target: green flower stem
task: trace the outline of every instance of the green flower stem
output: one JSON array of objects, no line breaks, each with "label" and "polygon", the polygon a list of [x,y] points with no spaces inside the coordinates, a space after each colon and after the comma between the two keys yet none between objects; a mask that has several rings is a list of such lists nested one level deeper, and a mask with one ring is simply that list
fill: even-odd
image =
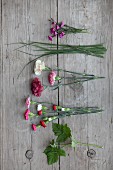
[{"label": "green flower stem", "polygon": [[[18,51],[32,56],[35,56],[35,59],[32,60],[27,63],[23,68],[19,74],[17,78],[19,78],[20,75],[25,68],[26,66],[40,58],[47,56],[48,57],[53,55],[62,54],[82,54],[94,56],[102,58],[106,51],[106,48],[102,45],[104,44],[88,45],[73,45],[63,44],[59,44],[59,48],[58,49],[57,44],[46,43],[38,42],[28,42],[30,43],[28,43],[20,42],[15,44],[18,44],[23,45],[16,50]],[[34,55],[35,54],[32,54],[19,50],[18,49],[23,47],[25,46],[29,46],[34,47],[38,50],[38,54]],[[39,54],[40,51],[41,53],[43,49],[43,53],[41,54]]]},{"label": "green flower stem", "polygon": [[49,67],[45,66],[45,70],[44,68],[43,71],[49,71],[53,70]]},{"label": "green flower stem", "polygon": [[67,83],[63,83],[61,82],[52,86],[50,85],[51,86],[47,85],[42,85],[44,86],[44,90],[48,88],[52,88],[54,90],[58,89],[59,87],[64,86],[75,84],[78,84],[93,80],[103,78],[105,77],[95,77],[97,76],[93,77],[75,77],[77,78],[73,77],[69,77],[65,78],[66,77],[61,77],[61,79],[58,75],[58,81],[64,79],[75,80],[73,82]]},{"label": "green flower stem", "polygon": [[91,144],[78,142],[76,143],[83,146],[92,146],[98,148],[102,148],[104,147],[99,145],[93,144]]},{"label": "green flower stem", "polygon": [[58,116],[53,116],[51,117],[46,117],[42,119],[46,122],[46,124],[54,120],[58,119]]},{"label": "green flower stem", "polygon": [[40,102],[30,101],[31,104],[53,104],[49,102]]},{"label": "green flower stem", "polygon": [[54,145],[58,146],[61,146],[61,148],[68,146],[71,146],[71,143],[67,144],[58,144],[60,145],[56,144]]},{"label": "green flower stem", "polygon": [[66,116],[77,115],[86,114],[95,113],[102,112],[102,110],[97,107],[88,107],[84,108],[74,108],[68,111],[63,111],[49,112],[50,113],[55,113],[53,114],[57,113],[58,115],[53,116],[49,116],[42,119],[44,122],[45,120],[46,125],[47,124],[55,120],[66,117]]},{"label": "green flower stem", "polygon": [[61,79],[68,79],[72,80],[70,79],[75,80],[79,80],[79,78],[81,82],[81,79],[92,80],[97,79],[101,79],[106,77],[102,77],[92,76],[93,77],[89,76],[78,77],[72,76],[74,77],[61,77]]},{"label": "green flower stem", "polygon": [[[88,113],[94,112],[92,113],[96,112],[100,112],[104,110],[97,108],[99,107],[75,107],[73,108],[65,107],[57,105],[55,106],[57,106],[57,110],[55,111],[54,111],[50,109],[49,108],[48,113],[56,114],[55,113],[57,114],[59,112],[61,114],[67,113],[66,114],[68,113],[73,114],[75,112],[77,113],[75,114],[80,113],[85,113],[83,112]],[[53,103],[47,102],[39,102],[31,101],[31,104],[48,104],[53,105]],[[64,111],[60,110],[63,108],[64,108]],[[44,107],[46,107],[45,105]]]},{"label": "green flower stem", "polygon": [[67,25],[63,25],[65,26],[57,31],[59,35],[61,32],[65,32],[63,33],[68,34],[75,33],[73,34],[80,33],[87,33],[89,32],[85,29],[79,29],[72,27],[71,27]]},{"label": "green flower stem", "polygon": [[[46,66],[44,70],[43,68],[43,71],[49,71],[54,70],[55,71],[64,72],[74,75],[74,74],[79,75],[83,77],[89,77],[102,78],[106,78],[104,77],[98,77],[91,74],[81,73],[72,71],[64,70],[66,69],[62,69],[58,67],[57,67],[53,69],[49,67]],[[64,76],[64,78],[65,78],[65,77]]]},{"label": "green flower stem", "polygon": [[[76,142],[76,144],[84,146],[90,146],[98,148],[103,148],[103,146],[98,145],[94,144],[90,144],[86,143]],[[60,146],[64,147],[73,145],[71,144],[73,143],[70,143],[66,144],[59,144],[61,145]],[[58,144],[54,144],[57,146],[59,146]]]},{"label": "green flower stem", "polygon": [[88,79],[86,80],[80,80],[69,83],[60,83],[56,85],[52,86],[48,86],[52,88],[54,89],[52,90],[55,90],[62,86],[65,86],[74,84],[78,84],[92,80],[94,79]]},{"label": "green flower stem", "polygon": [[31,112],[29,114],[30,119],[31,118],[35,116],[37,116],[37,115]]}]

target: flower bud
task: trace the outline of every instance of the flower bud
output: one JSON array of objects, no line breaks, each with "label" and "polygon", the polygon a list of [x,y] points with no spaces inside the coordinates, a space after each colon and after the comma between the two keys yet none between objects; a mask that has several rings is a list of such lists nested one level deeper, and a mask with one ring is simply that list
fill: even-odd
[{"label": "flower bud", "polygon": [[34,124],[32,124],[32,128],[35,132],[37,130],[37,126]]},{"label": "flower bud", "polygon": [[42,110],[38,111],[38,114],[39,116],[42,115]]},{"label": "flower bud", "polygon": [[45,128],[46,127],[47,127],[44,121],[42,120],[41,119],[40,124],[41,126]]},{"label": "flower bud", "polygon": [[57,110],[57,106],[55,105],[53,105],[53,110],[56,111]]}]

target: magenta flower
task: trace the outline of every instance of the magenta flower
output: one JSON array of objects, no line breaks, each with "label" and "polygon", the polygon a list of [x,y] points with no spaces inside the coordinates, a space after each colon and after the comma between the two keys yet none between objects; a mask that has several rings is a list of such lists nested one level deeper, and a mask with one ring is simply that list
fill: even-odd
[{"label": "magenta flower", "polygon": [[29,96],[26,100],[26,103],[25,103],[28,110],[30,107],[30,98]]},{"label": "magenta flower", "polygon": [[55,30],[54,35],[55,36],[58,34]]},{"label": "magenta flower", "polygon": [[[64,21],[58,23],[56,22],[52,19],[51,18],[52,24],[50,30],[50,34],[52,34],[48,36],[48,38],[51,42],[55,36],[56,38],[56,34],[57,36],[58,34],[61,39],[65,34],[65,29],[63,27],[65,26]],[[63,32],[63,30],[64,30],[64,31]],[[61,31],[62,31],[62,32],[61,33]]]},{"label": "magenta flower", "polygon": [[57,30],[60,29],[59,25],[56,25],[56,28]]},{"label": "magenta flower", "polygon": [[53,28],[54,26],[55,28],[56,23],[54,20],[52,23]]},{"label": "magenta flower", "polygon": [[65,35],[64,31],[63,33],[62,31],[59,36],[61,38]]},{"label": "magenta flower", "polygon": [[55,28],[51,28],[50,31],[51,34],[54,34],[56,30]]},{"label": "magenta flower", "polygon": [[48,36],[48,38],[51,42],[53,38],[52,37],[52,36]]},{"label": "magenta flower", "polygon": [[28,120],[29,119],[29,115],[30,111],[31,110],[27,109],[24,114],[25,120]]},{"label": "magenta flower", "polygon": [[35,132],[37,130],[37,126],[34,124],[32,124],[32,128]]},{"label": "magenta flower", "polygon": [[60,27],[63,27],[65,25],[64,22],[65,21],[62,21]]},{"label": "magenta flower", "polygon": [[48,79],[49,83],[53,86],[55,82],[55,78],[57,74],[56,73],[55,71],[51,71],[49,75],[48,74]]}]

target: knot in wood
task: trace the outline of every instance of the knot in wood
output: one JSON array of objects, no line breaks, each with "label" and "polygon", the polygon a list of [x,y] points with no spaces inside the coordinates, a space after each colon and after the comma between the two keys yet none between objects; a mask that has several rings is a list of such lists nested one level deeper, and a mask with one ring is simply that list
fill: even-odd
[{"label": "knot in wood", "polygon": [[87,152],[87,156],[91,158],[94,158],[96,156],[96,152],[92,149],[89,149]]},{"label": "knot in wood", "polygon": [[31,150],[27,150],[25,154],[26,158],[30,160],[33,156],[33,151]]}]

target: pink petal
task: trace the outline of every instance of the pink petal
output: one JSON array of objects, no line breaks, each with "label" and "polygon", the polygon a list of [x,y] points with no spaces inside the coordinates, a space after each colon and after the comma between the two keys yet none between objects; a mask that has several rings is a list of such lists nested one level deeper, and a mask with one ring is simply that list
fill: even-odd
[{"label": "pink petal", "polygon": [[60,33],[59,37],[61,38],[66,34],[63,32],[61,33]]},{"label": "pink petal", "polygon": [[28,120],[29,118],[29,116],[27,114],[25,117],[25,120]]},{"label": "pink petal", "polygon": [[53,38],[52,37],[52,36],[48,36],[48,38],[51,42]]},{"label": "pink petal", "polygon": [[35,124],[32,124],[32,128],[35,132],[37,129],[37,128]]},{"label": "pink petal", "polygon": [[61,27],[63,27],[65,25],[63,20],[61,23]]},{"label": "pink petal", "polygon": [[29,96],[26,100],[26,104],[25,102],[27,108],[29,109],[30,105],[30,98]]},{"label": "pink petal", "polygon": [[55,28],[51,28],[50,31],[51,34],[54,34],[56,29]]},{"label": "pink petal", "polygon": [[57,30],[60,28],[58,24],[56,27]]},{"label": "pink petal", "polygon": [[56,30],[54,33],[54,36],[58,35],[57,34]]},{"label": "pink petal", "polygon": [[24,114],[26,116],[28,116],[30,112],[30,111],[31,110],[27,109]]}]

